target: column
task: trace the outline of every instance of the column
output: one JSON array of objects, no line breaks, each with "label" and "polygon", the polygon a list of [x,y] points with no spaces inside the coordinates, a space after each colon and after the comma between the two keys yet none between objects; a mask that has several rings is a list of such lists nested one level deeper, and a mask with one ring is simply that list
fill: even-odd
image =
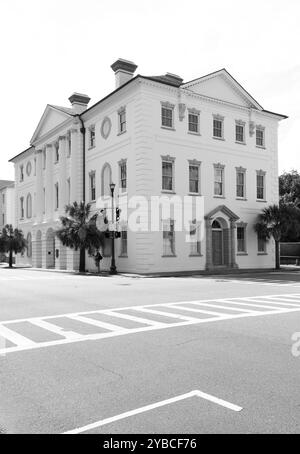
[{"label": "column", "polygon": [[43,186],[43,158],[42,154],[43,154],[42,150],[37,150],[36,153],[36,159],[37,157],[36,164],[36,223],[40,223],[42,222],[43,212],[44,195]]},{"label": "column", "polygon": [[83,167],[82,140],[82,135],[77,127],[70,130],[71,138],[71,177],[70,181],[71,185],[71,189],[70,204],[76,201],[79,202],[82,200],[83,190],[82,192],[83,172]]},{"label": "column", "polygon": [[59,215],[61,216],[65,214],[65,206],[67,202],[67,190],[66,157],[66,150],[67,140],[66,136],[60,136],[59,139]]},{"label": "column", "polygon": [[206,233],[206,270],[210,270],[213,268],[212,253],[212,236],[211,219],[205,219]]},{"label": "column", "polygon": [[54,207],[53,202],[54,184],[53,179],[53,161],[54,163],[53,154],[53,146],[52,144],[48,144],[46,148],[46,167],[45,178],[46,182],[45,183],[46,205],[45,209],[46,213],[46,217],[48,221],[52,220],[53,218],[53,211]]},{"label": "column", "polygon": [[231,242],[230,240],[231,256],[231,264],[232,268],[238,268],[238,266],[236,262],[236,225],[235,221],[231,220],[230,221],[230,236]]}]

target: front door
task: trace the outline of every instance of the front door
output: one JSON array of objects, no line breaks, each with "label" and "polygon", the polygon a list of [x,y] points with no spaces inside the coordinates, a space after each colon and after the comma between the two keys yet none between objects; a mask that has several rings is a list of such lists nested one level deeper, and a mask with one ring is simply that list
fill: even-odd
[{"label": "front door", "polygon": [[213,230],[212,233],[212,243],[213,261],[213,265],[215,266],[219,266],[223,265],[223,234],[222,230]]}]

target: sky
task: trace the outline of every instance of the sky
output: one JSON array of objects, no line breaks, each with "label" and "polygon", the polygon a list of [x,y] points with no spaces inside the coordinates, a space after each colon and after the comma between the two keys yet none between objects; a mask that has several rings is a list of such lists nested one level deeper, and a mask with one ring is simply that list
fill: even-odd
[{"label": "sky", "polygon": [[0,179],[14,179],[13,165],[8,160],[26,149],[47,103],[69,106],[68,97],[75,91],[88,94],[92,99],[91,106],[114,89],[114,74],[109,66],[119,57],[134,61],[138,66],[137,72],[143,75],[156,75],[168,72],[177,74],[187,81],[225,67],[265,109],[288,115],[289,119],[280,123],[279,134],[279,172],[300,168],[300,101],[299,97],[300,89],[300,0],[213,0],[154,0],[150,1],[134,0],[0,0],[0,92],[1,96],[0,123],[1,138],[0,161]]}]

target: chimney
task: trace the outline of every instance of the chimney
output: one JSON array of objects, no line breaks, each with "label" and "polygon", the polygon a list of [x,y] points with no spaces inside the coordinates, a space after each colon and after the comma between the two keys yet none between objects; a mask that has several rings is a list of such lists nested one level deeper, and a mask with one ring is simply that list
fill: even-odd
[{"label": "chimney", "polygon": [[166,72],[165,77],[170,80],[171,83],[178,87],[183,83],[183,79],[179,76],[171,73],[167,73]]},{"label": "chimney", "polygon": [[131,79],[133,78],[134,73],[137,69],[137,65],[134,63],[130,61],[119,58],[118,60],[111,65],[112,70],[115,72],[115,78],[116,88],[118,88],[123,85]]},{"label": "chimney", "polygon": [[88,104],[90,100],[90,97],[84,94],[77,93],[73,93],[69,98],[69,100],[72,105],[72,107],[74,111],[74,113],[79,114],[80,114],[87,109]]}]

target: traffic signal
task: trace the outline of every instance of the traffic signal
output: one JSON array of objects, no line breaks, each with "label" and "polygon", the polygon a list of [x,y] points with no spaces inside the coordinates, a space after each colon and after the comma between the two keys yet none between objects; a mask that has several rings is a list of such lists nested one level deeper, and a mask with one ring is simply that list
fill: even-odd
[{"label": "traffic signal", "polygon": [[121,212],[121,209],[120,208],[116,208],[116,221],[119,221]]}]

